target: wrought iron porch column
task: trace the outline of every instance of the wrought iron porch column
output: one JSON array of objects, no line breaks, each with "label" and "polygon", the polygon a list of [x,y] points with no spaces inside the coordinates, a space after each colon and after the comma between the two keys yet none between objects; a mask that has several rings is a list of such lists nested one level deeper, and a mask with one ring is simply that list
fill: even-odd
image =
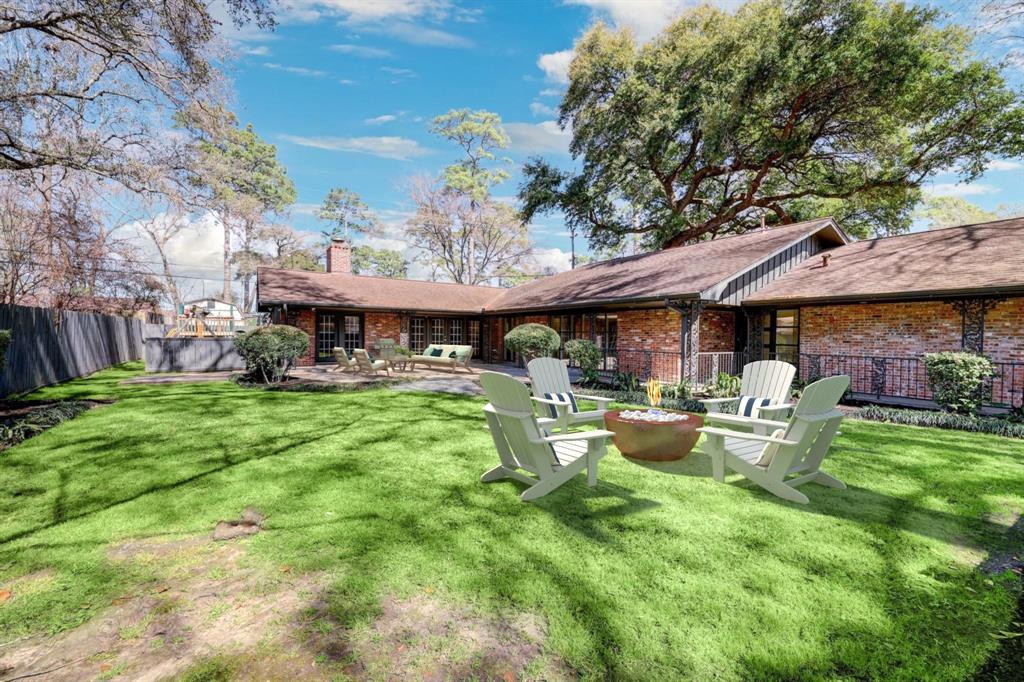
[{"label": "wrought iron porch column", "polygon": [[985,320],[987,311],[995,307],[1004,298],[967,298],[950,301],[950,305],[961,314],[962,326],[962,333],[961,344],[962,350],[982,354],[984,346]]}]

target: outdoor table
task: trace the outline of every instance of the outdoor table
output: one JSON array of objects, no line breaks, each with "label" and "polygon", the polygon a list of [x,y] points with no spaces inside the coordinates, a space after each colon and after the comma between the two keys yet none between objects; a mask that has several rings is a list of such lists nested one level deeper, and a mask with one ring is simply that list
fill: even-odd
[{"label": "outdoor table", "polygon": [[622,409],[606,412],[604,417],[606,429],[614,433],[613,442],[618,450],[626,457],[647,461],[670,461],[685,458],[693,449],[700,437],[697,429],[703,426],[704,420],[701,415],[693,413],[667,410],[662,411],[687,415],[688,419],[669,422],[658,422],[621,418]]}]

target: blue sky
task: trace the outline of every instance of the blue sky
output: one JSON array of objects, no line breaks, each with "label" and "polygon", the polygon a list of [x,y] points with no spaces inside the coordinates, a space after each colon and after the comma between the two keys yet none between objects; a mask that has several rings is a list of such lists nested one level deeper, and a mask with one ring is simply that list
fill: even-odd
[{"label": "blue sky", "polygon": [[[289,221],[301,229],[320,230],[312,211],[331,187],[342,186],[358,192],[392,228],[389,239],[376,240],[379,245],[399,246],[397,229],[409,208],[403,183],[416,174],[434,174],[458,157],[456,149],[428,132],[429,119],[452,108],[488,109],[500,114],[512,139],[513,178],[495,190],[497,197],[514,197],[519,178],[517,167],[528,155],[539,154],[568,165],[567,138],[553,122],[574,40],[596,19],[631,28],[642,38],[655,34],[677,10],[689,4],[683,0],[571,0],[547,2],[520,0],[487,3],[438,0],[294,0],[279,13],[280,24],[274,32],[225,30],[238,55],[229,73],[235,84],[237,115],[275,145],[297,187],[300,200]],[[936,177],[938,193],[960,195],[985,207],[1024,202],[1024,162],[1004,159],[971,186],[954,186],[952,177]],[[540,263],[565,266],[569,243],[557,218],[539,221],[533,228]],[[938,3],[962,20],[973,20],[970,1]],[[1009,48],[989,39],[983,48],[996,56]]]}]

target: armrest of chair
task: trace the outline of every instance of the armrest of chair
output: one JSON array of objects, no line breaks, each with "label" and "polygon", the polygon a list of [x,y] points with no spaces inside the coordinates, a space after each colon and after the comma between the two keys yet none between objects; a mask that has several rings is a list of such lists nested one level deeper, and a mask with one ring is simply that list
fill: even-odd
[{"label": "armrest of chair", "polygon": [[605,430],[591,430],[564,434],[552,435],[543,437],[543,441],[550,443],[554,443],[570,441],[585,440],[592,440],[612,437],[615,435],[613,432]]},{"label": "armrest of chair", "polygon": [[569,430],[569,410],[571,406],[570,404],[543,398],[531,397],[534,402],[554,407],[557,415],[552,421],[557,423],[559,429],[564,433]]},{"label": "armrest of chair", "polygon": [[740,400],[739,396],[727,398],[705,399],[701,399],[698,401],[705,405],[710,404],[714,405],[721,404],[731,402],[736,402]]},{"label": "armrest of chair", "polygon": [[710,436],[724,437],[767,443],[773,443],[781,445],[796,446],[800,442],[778,438],[774,438],[769,436],[712,427],[702,427],[696,430]]},{"label": "armrest of chair", "polygon": [[758,408],[759,414],[774,413],[795,408],[796,404],[794,403],[781,403],[777,404],[772,404]]},{"label": "armrest of chair", "polygon": [[607,409],[605,406],[615,401],[615,399],[613,398],[594,396],[575,394],[575,398],[596,402],[598,405],[598,409],[603,410]]},{"label": "armrest of chair", "polygon": [[710,421],[749,427],[761,426],[769,428],[785,428],[789,425],[785,422],[734,415],[723,413],[709,413],[704,416],[705,422]]}]

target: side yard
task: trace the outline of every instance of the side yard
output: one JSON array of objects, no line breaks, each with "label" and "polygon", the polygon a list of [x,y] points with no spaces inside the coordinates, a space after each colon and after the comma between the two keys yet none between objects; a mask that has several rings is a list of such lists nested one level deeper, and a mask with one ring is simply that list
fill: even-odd
[{"label": "side yard", "polygon": [[[229,383],[120,385],[141,370],[133,364],[38,392],[38,397],[115,398],[0,455],[0,678],[53,669],[51,677],[144,679],[221,673],[250,678],[408,675],[489,678],[582,678],[809,679],[836,678],[969,679],[1014,627],[1017,578],[999,570],[1019,548],[1009,544],[1024,504],[1024,443],[999,437],[847,420],[826,467],[850,485],[846,491],[807,487],[811,505],[792,505],[744,484],[716,485],[703,454],[670,464],[642,466],[609,453],[594,490],[578,480],[533,504],[518,502],[519,483],[478,484],[478,478],[496,459],[476,397],[386,390],[315,394],[247,390]],[[221,542],[209,539],[217,522],[239,518],[248,507],[257,520],[237,527],[245,536]]]}]

